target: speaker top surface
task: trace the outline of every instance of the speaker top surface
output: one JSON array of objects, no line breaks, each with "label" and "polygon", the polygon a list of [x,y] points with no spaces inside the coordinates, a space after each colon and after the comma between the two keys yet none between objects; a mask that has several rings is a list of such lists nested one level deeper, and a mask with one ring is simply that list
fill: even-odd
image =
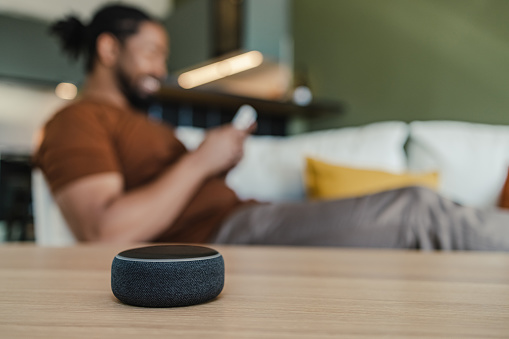
[{"label": "speaker top surface", "polygon": [[121,252],[115,257],[119,259],[138,261],[170,261],[168,262],[179,261],[200,260],[211,259],[220,256],[219,252],[213,249],[201,246],[185,245],[157,245],[155,246],[151,246],[132,249]]}]

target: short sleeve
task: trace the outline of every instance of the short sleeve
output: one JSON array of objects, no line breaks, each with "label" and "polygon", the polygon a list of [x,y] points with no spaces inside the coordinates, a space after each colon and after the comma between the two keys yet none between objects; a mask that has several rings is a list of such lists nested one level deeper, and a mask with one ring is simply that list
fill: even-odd
[{"label": "short sleeve", "polygon": [[115,150],[113,130],[107,116],[100,106],[94,105],[82,105],[76,104],[65,109],[56,114],[45,126],[43,140],[35,157],[35,165],[41,168],[53,192],[57,191],[73,181],[90,175],[109,172],[120,172],[119,161]]}]

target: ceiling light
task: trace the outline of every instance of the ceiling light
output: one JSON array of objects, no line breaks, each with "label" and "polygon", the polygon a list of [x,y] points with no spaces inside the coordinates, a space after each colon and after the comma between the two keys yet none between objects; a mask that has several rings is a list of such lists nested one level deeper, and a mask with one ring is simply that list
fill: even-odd
[{"label": "ceiling light", "polygon": [[257,51],[252,51],[236,56],[208,65],[181,74],[178,78],[178,82],[181,87],[187,89],[195,87],[233,75],[256,67],[262,64],[263,60],[263,54]]},{"label": "ceiling light", "polygon": [[76,86],[74,84],[70,83],[59,83],[55,89],[55,94],[60,98],[66,100],[73,100],[76,96],[78,91]]}]

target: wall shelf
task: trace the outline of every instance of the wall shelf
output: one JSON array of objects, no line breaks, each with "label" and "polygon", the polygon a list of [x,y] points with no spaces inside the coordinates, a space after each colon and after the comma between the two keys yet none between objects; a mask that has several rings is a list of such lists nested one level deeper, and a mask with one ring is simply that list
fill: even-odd
[{"label": "wall shelf", "polygon": [[195,105],[209,106],[219,108],[237,110],[242,104],[248,104],[254,107],[259,113],[282,117],[288,117],[301,116],[310,117],[326,113],[332,113],[339,114],[344,111],[344,104],[332,101],[321,101],[313,103],[307,106],[300,106],[290,102],[273,101],[214,92],[205,91],[193,89],[189,90],[176,87],[165,87],[161,92],[160,98],[163,104],[170,103],[181,103],[179,104],[191,103]]},{"label": "wall shelf", "polygon": [[248,104],[254,107],[258,113],[258,128],[255,134],[262,135],[277,135],[282,136],[287,135],[287,124],[289,119],[297,117],[312,118],[326,113],[333,114],[341,114],[344,110],[344,105],[338,102],[326,101],[315,102],[307,106],[301,106],[288,102],[273,101],[194,89],[188,90],[176,87],[164,87],[160,93],[160,100],[162,104],[161,119],[176,126],[191,126],[203,128],[209,128],[230,122],[239,107],[244,104]]}]

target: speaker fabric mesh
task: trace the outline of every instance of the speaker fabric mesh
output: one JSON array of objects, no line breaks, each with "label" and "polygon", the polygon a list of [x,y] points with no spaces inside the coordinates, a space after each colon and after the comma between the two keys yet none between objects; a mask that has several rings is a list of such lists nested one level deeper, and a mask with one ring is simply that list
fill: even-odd
[{"label": "speaker fabric mesh", "polygon": [[198,260],[172,261],[142,261],[114,258],[112,265],[112,271],[111,284],[113,293],[120,301],[134,306],[155,307],[166,307],[187,306],[202,303],[212,299],[220,294],[224,285],[224,263],[223,258],[220,254],[216,257]]}]

